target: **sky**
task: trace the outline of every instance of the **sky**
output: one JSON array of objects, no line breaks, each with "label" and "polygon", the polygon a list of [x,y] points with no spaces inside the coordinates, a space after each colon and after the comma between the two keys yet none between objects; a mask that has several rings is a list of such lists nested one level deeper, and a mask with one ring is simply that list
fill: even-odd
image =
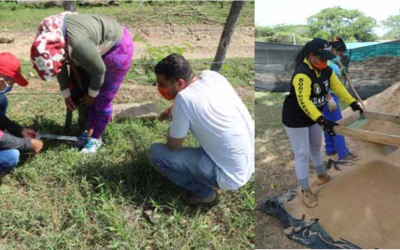
[{"label": "sky", "polygon": [[[324,0],[256,0],[255,13],[255,21],[257,25],[270,26],[280,24],[306,24],[306,18],[316,14],[323,9],[336,6],[339,6],[345,9],[358,9],[366,15],[375,18],[378,24],[391,15],[400,14],[400,0],[373,0],[369,1],[365,0],[330,0],[332,1]],[[374,29],[375,33],[381,36],[388,31],[381,27]]]}]

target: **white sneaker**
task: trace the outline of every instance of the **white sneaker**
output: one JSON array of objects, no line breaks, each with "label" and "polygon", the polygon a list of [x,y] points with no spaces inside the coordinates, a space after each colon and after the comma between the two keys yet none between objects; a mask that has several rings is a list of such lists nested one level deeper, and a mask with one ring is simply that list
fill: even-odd
[{"label": "white sneaker", "polygon": [[86,144],[82,150],[81,149],[80,153],[85,154],[92,154],[96,153],[101,146],[102,145],[102,141],[100,137],[100,139],[96,139],[91,137],[88,137],[88,140]]}]

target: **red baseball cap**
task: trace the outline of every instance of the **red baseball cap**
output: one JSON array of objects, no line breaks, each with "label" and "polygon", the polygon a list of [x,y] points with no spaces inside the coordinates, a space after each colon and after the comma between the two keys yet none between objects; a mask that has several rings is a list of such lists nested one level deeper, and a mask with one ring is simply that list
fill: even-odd
[{"label": "red baseball cap", "polygon": [[28,81],[21,75],[21,64],[19,60],[13,55],[10,53],[0,53],[0,74],[7,76],[13,79],[18,85],[22,86],[26,86],[28,85]]}]

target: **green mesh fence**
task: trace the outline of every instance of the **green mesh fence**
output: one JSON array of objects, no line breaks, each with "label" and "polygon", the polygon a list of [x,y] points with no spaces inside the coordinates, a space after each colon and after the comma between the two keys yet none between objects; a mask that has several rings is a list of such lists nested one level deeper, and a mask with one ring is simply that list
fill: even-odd
[{"label": "green mesh fence", "polygon": [[352,45],[357,48],[350,49],[344,54],[349,57],[350,61],[350,62],[357,61],[363,61],[373,57],[389,56],[400,57],[400,40],[398,41],[387,42],[381,43],[374,43],[376,44],[368,43],[365,44],[372,44],[367,46],[357,47],[357,44],[349,44],[348,47],[352,48]]}]

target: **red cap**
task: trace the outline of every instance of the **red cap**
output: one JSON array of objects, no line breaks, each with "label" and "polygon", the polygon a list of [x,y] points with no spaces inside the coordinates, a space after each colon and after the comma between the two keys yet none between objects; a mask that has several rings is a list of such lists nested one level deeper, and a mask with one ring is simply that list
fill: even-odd
[{"label": "red cap", "polygon": [[7,76],[13,79],[18,85],[22,86],[26,86],[28,85],[28,81],[21,75],[21,64],[19,60],[13,55],[10,53],[0,53],[0,74]]}]

